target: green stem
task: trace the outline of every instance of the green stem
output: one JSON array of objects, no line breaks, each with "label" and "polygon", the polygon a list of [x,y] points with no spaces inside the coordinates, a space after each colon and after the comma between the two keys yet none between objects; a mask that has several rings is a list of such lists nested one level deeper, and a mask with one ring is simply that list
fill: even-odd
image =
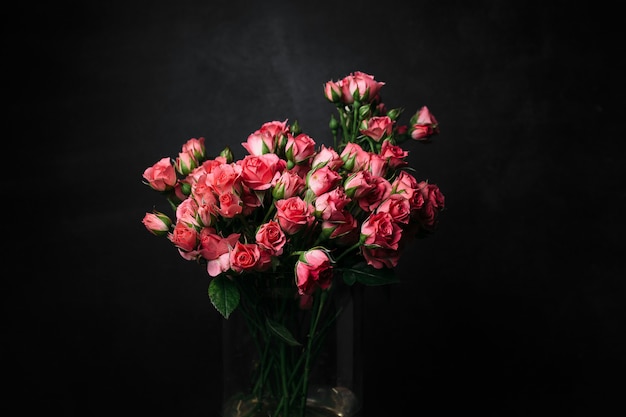
[{"label": "green stem", "polygon": [[358,242],[347,249],[337,257],[335,258],[335,262],[337,262],[342,258],[354,250],[360,247],[361,246],[361,242],[360,241]]}]

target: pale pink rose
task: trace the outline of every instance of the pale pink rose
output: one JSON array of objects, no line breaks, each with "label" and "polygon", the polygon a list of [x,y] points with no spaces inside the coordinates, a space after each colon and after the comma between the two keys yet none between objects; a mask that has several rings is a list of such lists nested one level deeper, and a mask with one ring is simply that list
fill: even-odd
[{"label": "pale pink rose", "polygon": [[147,230],[153,234],[159,236],[166,236],[170,229],[172,222],[170,218],[166,214],[156,211],[151,212],[153,213],[146,213],[142,221]]},{"label": "pale pink rose", "polygon": [[255,236],[256,243],[272,255],[281,255],[283,252],[283,248],[287,241],[286,236],[278,223],[273,220],[271,220],[266,223],[262,224],[258,229]]},{"label": "pale pink rose", "polygon": [[398,244],[402,236],[402,228],[395,222],[390,214],[386,212],[373,213],[365,220],[361,226],[361,235],[365,237],[364,242],[364,246],[372,248],[398,249]]},{"label": "pale pink rose", "polygon": [[363,103],[371,103],[379,100],[379,90],[385,83],[376,81],[373,76],[359,71],[357,71],[345,77],[340,81],[342,89],[342,101],[346,104],[354,103],[354,97]]},{"label": "pale pink rose", "polygon": [[318,196],[336,187],[341,182],[342,178],[340,174],[326,166],[309,172],[306,183],[309,189],[317,196]]},{"label": "pale pink rose", "polygon": [[213,228],[203,228],[200,233],[200,237],[199,252],[201,256],[207,260],[207,271],[210,276],[214,277],[230,269],[230,248],[234,247],[240,236],[238,233],[234,233],[225,238],[217,234]]},{"label": "pale pink rose", "polygon": [[166,191],[171,189],[176,185],[177,179],[176,171],[169,157],[164,157],[152,166],[144,170],[143,177],[147,185],[157,191]]},{"label": "pale pink rose", "polygon": [[305,180],[298,174],[290,170],[285,170],[277,180],[272,191],[273,198],[277,200],[284,199],[299,195],[305,189],[306,185]]},{"label": "pale pink rose", "polygon": [[397,169],[408,165],[408,162],[404,159],[408,156],[408,152],[398,145],[394,145],[389,141],[384,141],[381,148],[380,155],[385,158],[388,162],[388,166],[392,169]]},{"label": "pale pink rose", "polygon": [[333,277],[332,264],[326,252],[320,249],[312,249],[302,254],[296,263],[295,268],[296,282],[298,289],[299,295],[311,295],[318,288],[323,290],[327,289],[331,286]]},{"label": "pale pink rose", "polygon": [[240,273],[246,271],[252,270],[256,268],[261,256],[258,245],[253,243],[245,244],[237,241],[230,252],[230,266],[233,271]]},{"label": "pale pink rose", "polygon": [[262,155],[268,153],[274,153],[283,136],[287,135],[289,131],[285,120],[284,122],[274,121],[265,123],[256,131],[249,136],[246,142],[242,143],[242,146],[252,155]]},{"label": "pale pink rose", "polygon": [[314,157],[313,157],[311,165],[313,169],[319,168],[323,166],[328,166],[330,169],[337,170],[343,165],[343,161],[337,152],[337,151],[322,144],[320,149]]},{"label": "pale pink rose", "polygon": [[385,212],[389,213],[395,222],[407,224],[409,221],[411,213],[411,205],[410,201],[401,194],[391,194],[388,198],[381,202],[379,206],[377,207],[376,212]]},{"label": "pale pink rose", "polygon": [[188,153],[194,157],[198,161],[202,161],[205,157],[205,140],[204,136],[199,138],[190,138],[182,147],[182,152]]},{"label": "pale pink rose", "polygon": [[348,142],[343,150],[340,155],[341,158],[344,163],[344,168],[349,171],[354,172],[359,171],[363,169],[368,165],[370,156],[368,152],[364,150],[361,146],[353,142]]},{"label": "pale pink rose", "polygon": [[314,156],[316,143],[308,134],[301,133],[296,136],[288,135],[288,137],[285,148],[285,153],[286,159],[294,164],[300,164]]},{"label": "pale pink rose", "polygon": [[380,142],[381,140],[390,136],[393,130],[393,122],[390,117],[386,116],[374,116],[363,122],[366,124],[360,130],[361,133],[369,137],[375,141]]},{"label": "pale pink rose", "polygon": [[412,125],[410,129],[410,135],[414,140],[423,141],[428,140],[430,137],[439,133],[439,126],[435,117],[430,112],[427,106],[423,106],[411,119]]},{"label": "pale pink rose", "polygon": [[275,203],[277,211],[276,216],[281,227],[286,234],[293,235],[300,231],[309,227],[315,220],[313,213],[314,207],[297,196],[286,199],[278,200]]},{"label": "pale pink rose", "polygon": [[378,248],[372,248],[362,247],[362,253],[368,265],[369,265],[377,269],[381,269],[385,267],[391,269],[397,266],[400,257],[400,253],[396,250],[392,249]]},{"label": "pale pink rose", "polygon": [[198,243],[198,233],[195,227],[191,226],[184,222],[178,221],[175,225],[173,232],[168,235],[169,240],[178,248],[185,252],[193,252],[197,249]]},{"label": "pale pink rose", "polygon": [[223,192],[219,197],[219,207],[217,207],[217,211],[222,217],[227,218],[232,218],[241,213],[243,209],[241,199],[235,194],[231,192]]},{"label": "pale pink rose", "polygon": [[251,189],[256,191],[265,190],[271,187],[280,176],[285,168],[286,162],[273,153],[269,153],[257,156],[253,155],[248,155],[238,162],[241,166],[241,174],[242,182]]},{"label": "pale pink rose", "polygon": [[177,222],[183,222],[189,225],[199,226],[198,222],[196,218],[198,207],[198,205],[195,200],[191,198],[187,198],[179,204],[176,210],[176,216]]}]

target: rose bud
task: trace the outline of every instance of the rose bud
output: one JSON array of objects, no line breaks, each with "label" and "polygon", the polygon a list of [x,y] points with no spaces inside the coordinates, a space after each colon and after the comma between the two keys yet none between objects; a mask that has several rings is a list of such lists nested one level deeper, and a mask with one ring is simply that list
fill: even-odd
[{"label": "rose bud", "polygon": [[166,214],[159,212],[155,210],[151,213],[146,213],[142,221],[142,222],[148,231],[157,236],[165,236],[169,232],[172,222],[170,218]]}]

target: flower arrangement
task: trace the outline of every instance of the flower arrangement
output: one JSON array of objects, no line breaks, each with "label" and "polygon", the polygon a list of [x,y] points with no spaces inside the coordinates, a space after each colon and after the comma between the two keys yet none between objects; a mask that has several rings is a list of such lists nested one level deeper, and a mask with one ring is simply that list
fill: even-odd
[{"label": "flower arrangement", "polygon": [[208,293],[211,302],[225,319],[238,309],[245,316],[249,331],[257,342],[259,358],[255,373],[250,379],[250,395],[271,404],[274,416],[304,415],[311,369],[328,327],[340,313],[328,311],[328,297],[335,287],[342,285],[382,285],[397,282],[394,271],[408,241],[426,236],[436,229],[440,212],[444,209],[444,196],[436,184],[417,179],[407,161],[408,152],[400,145],[406,141],[426,143],[439,133],[438,122],[426,106],[419,108],[405,125],[398,121],[404,109],[386,107],[379,90],[386,84],[365,73],[356,71],[337,81],[328,81],[323,86],[324,97],[336,107],[337,113],[332,115],[329,123],[333,145],[318,144],[300,128],[298,122],[272,121],[264,123],[241,144],[248,154],[236,161],[229,146],[215,157],[207,156],[203,137],[189,139],[175,158],[165,157],[143,171],[143,182],[164,196],[171,206],[174,218],[156,209],[144,215],[143,224],[154,235],[166,237],[184,259],[197,262],[205,268],[209,276]]}]

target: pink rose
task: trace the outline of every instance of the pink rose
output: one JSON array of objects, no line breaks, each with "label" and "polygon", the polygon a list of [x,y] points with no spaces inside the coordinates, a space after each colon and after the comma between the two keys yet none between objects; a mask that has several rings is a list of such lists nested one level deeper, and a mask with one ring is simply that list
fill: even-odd
[{"label": "pink rose", "polygon": [[188,254],[181,253],[181,255],[187,259],[189,257],[194,258],[196,254],[195,251],[198,244],[198,233],[195,228],[182,221],[178,221],[176,224],[172,233],[168,235],[169,240],[178,248],[183,251],[190,253]]},{"label": "pink rose", "polygon": [[273,198],[277,200],[282,199],[286,199],[300,194],[305,189],[306,185],[305,180],[297,174],[289,170],[285,170],[277,180],[272,191]]},{"label": "pink rose", "polygon": [[315,220],[313,213],[314,209],[312,205],[306,202],[299,197],[295,196],[289,198],[276,201],[275,204],[277,211],[276,216],[280,225],[284,232],[290,235],[296,234],[298,232],[309,227]]},{"label": "pink rose", "polygon": [[409,223],[411,212],[411,205],[408,199],[400,194],[392,194],[386,199],[377,207],[376,212],[385,212],[389,213],[395,222],[403,223],[405,224]]},{"label": "pink rose", "polygon": [[225,238],[220,235],[216,234],[215,229],[211,228],[203,228],[200,233],[200,239],[199,252],[201,256],[207,260],[207,271],[210,276],[214,277],[230,269],[230,249],[234,247],[240,236],[238,233],[234,233]]},{"label": "pink rose", "polygon": [[251,189],[256,191],[265,190],[271,187],[280,176],[286,165],[286,162],[273,153],[269,153],[258,156],[252,155],[245,156],[243,160],[238,161],[241,166],[241,176],[243,183]]},{"label": "pink rose", "polygon": [[399,242],[402,236],[402,228],[394,221],[392,216],[386,212],[379,212],[371,215],[365,220],[361,226],[361,234],[364,246],[372,248],[380,248],[397,250]]},{"label": "pink rose", "polygon": [[245,244],[240,242],[236,242],[234,247],[230,250],[230,266],[233,271],[240,273],[246,271],[255,269],[261,257],[259,248],[255,243]]},{"label": "pink rose", "polygon": [[192,153],[184,152],[180,152],[177,157],[175,161],[175,168],[177,172],[183,176],[185,176],[192,172],[194,169],[198,167],[198,162]]},{"label": "pink rose", "polygon": [[355,172],[359,171],[363,169],[367,166],[369,162],[370,154],[366,151],[359,145],[353,142],[348,142],[340,155],[341,158],[344,163],[344,168],[351,172]]},{"label": "pink rose", "polygon": [[314,157],[313,157],[311,166],[314,170],[323,166],[328,166],[330,169],[337,170],[343,165],[343,161],[337,152],[332,148],[327,147],[322,144],[320,149]]},{"label": "pink rose", "polygon": [[296,283],[300,295],[311,295],[318,288],[323,290],[327,289],[331,286],[333,274],[331,262],[326,251],[319,249],[312,249],[300,255],[300,257],[295,266]]},{"label": "pink rose", "polygon": [[272,220],[271,220],[266,223],[262,224],[258,229],[255,236],[256,242],[259,246],[267,251],[272,255],[281,255],[283,252],[283,248],[287,240],[285,235],[279,224]]},{"label": "pink rose", "polygon": [[327,166],[322,166],[324,167],[309,172],[306,183],[309,189],[317,196],[318,196],[336,187],[342,179],[341,175],[338,172],[334,171]]},{"label": "pink rose", "polygon": [[400,256],[399,252],[397,250],[382,248],[372,248],[362,247],[362,253],[367,263],[371,266],[377,269],[381,269],[385,267],[389,268],[393,268],[397,266]]},{"label": "pink rose", "polygon": [[166,191],[172,189],[176,184],[177,180],[176,171],[169,157],[164,157],[152,166],[147,168],[143,173],[143,177],[147,185],[157,191]]},{"label": "pink rose", "polygon": [[351,200],[345,193],[343,187],[338,187],[334,189],[322,194],[315,199],[314,203],[316,216],[324,220],[332,220],[336,218],[340,219],[344,217],[341,213],[345,207]]},{"label": "pink rose", "polygon": [[231,192],[225,192],[218,196],[219,205],[216,212],[225,218],[232,218],[241,213],[243,209],[241,199],[235,194]]},{"label": "pink rose", "polygon": [[205,157],[205,140],[204,136],[199,138],[192,138],[187,141],[182,147],[182,151],[191,155],[198,161],[202,161]]},{"label": "pink rose", "polygon": [[365,126],[363,126],[360,130],[361,133],[369,137],[375,141],[379,142],[383,139],[391,135],[393,128],[393,122],[391,118],[387,116],[373,116],[365,122]]},{"label": "pink rose", "polygon": [[371,103],[379,100],[379,90],[385,83],[376,81],[373,76],[359,71],[357,71],[345,77],[340,81],[342,89],[342,101],[346,104],[350,104],[354,102],[355,98],[363,103]]},{"label": "pink rose", "polygon": [[274,121],[265,123],[256,131],[249,136],[246,142],[242,143],[242,146],[252,155],[262,155],[268,153],[274,153],[282,138],[287,135],[289,131],[286,124],[286,120],[282,122]]},{"label": "pink rose", "polygon": [[404,149],[397,145],[393,145],[391,142],[386,140],[383,143],[381,148],[380,155],[388,161],[388,166],[393,169],[395,169],[409,165],[408,162],[404,159],[408,157],[408,151],[404,150]]},{"label": "pink rose", "polygon": [[303,163],[312,157],[315,153],[315,141],[310,136],[303,133],[301,133],[296,136],[288,135],[288,137],[285,148],[285,155],[287,160],[291,163],[290,167],[294,165]]},{"label": "pink rose", "polygon": [[327,99],[332,103],[339,103],[342,97],[342,90],[341,85],[337,83],[332,81],[328,81],[324,86],[324,94]]},{"label": "pink rose", "polygon": [[142,221],[147,230],[153,234],[159,236],[165,236],[169,232],[172,222],[168,216],[163,213],[156,211],[151,212],[153,213],[146,213]]},{"label": "pink rose", "polygon": [[425,141],[429,139],[430,137],[439,133],[439,126],[436,119],[430,112],[427,106],[423,106],[411,119],[412,125],[410,129],[410,135],[414,140]]}]

